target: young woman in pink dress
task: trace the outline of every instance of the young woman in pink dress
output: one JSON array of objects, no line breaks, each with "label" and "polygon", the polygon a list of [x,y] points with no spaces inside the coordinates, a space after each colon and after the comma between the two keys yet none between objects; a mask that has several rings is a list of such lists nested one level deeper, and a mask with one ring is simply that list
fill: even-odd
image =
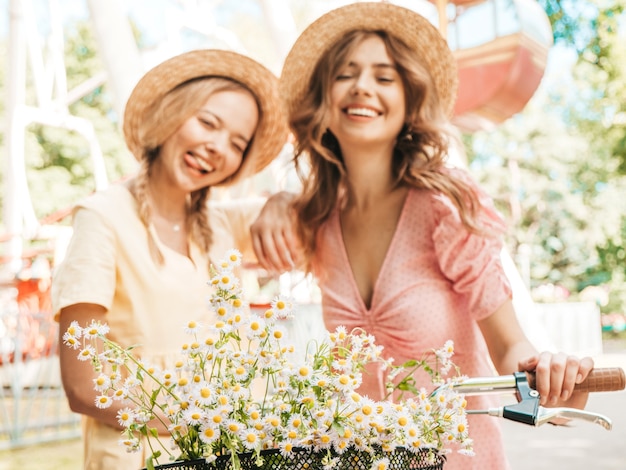
[{"label": "young woman in pink dress", "polygon": [[[281,76],[281,87],[295,140],[296,163],[303,173],[303,190],[292,202],[296,236],[290,236],[289,218],[279,215],[290,195],[274,198],[252,230],[258,258],[265,268],[275,271],[290,269],[296,252],[304,267],[315,274],[322,292],[323,319],[329,331],[342,324],[349,330],[360,327],[371,333],[397,363],[416,358],[452,339],[455,350],[454,360],[464,375],[475,376],[512,373],[519,370],[536,372],[543,405],[585,406],[587,395],[573,393],[574,384],[583,380],[594,365],[591,359],[536,351],[522,331],[511,303],[511,289],[499,259],[505,227],[489,199],[464,171],[447,166],[446,160],[453,137],[447,130],[456,94],[457,75],[454,58],[438,30],[419,14],[396,5],[378,3],[356,3],[331,11],[310,25],[300,36],[287,56]],[[475,440],[475,456],[449,454],[446,469],[508,469],[497,419],[470,415],[470,436]],[[365,376],[361,391],[375,400],[384,397],[385,371],[373,368]],[[481,409],[497,406],[491,397],[469,397],[468,408]]]}]

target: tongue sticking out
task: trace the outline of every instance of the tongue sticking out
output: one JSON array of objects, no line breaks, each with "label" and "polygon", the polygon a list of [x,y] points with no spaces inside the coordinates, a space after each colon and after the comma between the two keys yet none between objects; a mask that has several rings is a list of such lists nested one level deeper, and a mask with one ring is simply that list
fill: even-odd
[{"label": "tongue sticking out", "polygon": [[191,162],[193,167],[203,174],[207,174],[214,170],[212,166],[202,158],[191,153],[186,154],[191,157]]}]

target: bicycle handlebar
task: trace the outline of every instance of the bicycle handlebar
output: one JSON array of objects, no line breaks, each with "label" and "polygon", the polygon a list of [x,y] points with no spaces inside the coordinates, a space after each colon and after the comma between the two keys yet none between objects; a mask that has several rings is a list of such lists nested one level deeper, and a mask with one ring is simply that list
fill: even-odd
[{"label": "bicycle handlebar", "polygon": [[[610,418],[588,411],[570,408],[545,408],[539,405],[539,394],[535,389],[535,377],[533,373],[518,372],[514,374],[491,377],[480,377],[468,378],[452,384],[452,388],[465,395],[478,395],[490,393],[514,393],[519,403],[487,410],[468,410],[468,414],[487,414],[535,426],[539,426],[557,418],[580,419],[598,424],[606,429],[610,430],[612,426]],[[586,392],[618,391],[626,389],[626,376],[622,368],[598,368],[591,371],[585,381],[575,386],[575,391]],[[441,389],[437,388],[432,394],[436,394]]]},{"label": "bicycle handlebar", "polygon": [[[457,383],[453,384],[454,389],[466,395],[474,395],[490,393],[505,393],[509,392],[514,393],[518,392],[516,374],[490,377],[477,377],[464,379]],[[596,368],[591,371],[586,379],[581,384],[577,384],[574,389],[581,392],[590,392],[617,391],[624,390],[626,386],[626,375],[623,369],[619,368]],[[535,378],[535,374],[526,372],[526,375],[529,387],[536,390]]]}]

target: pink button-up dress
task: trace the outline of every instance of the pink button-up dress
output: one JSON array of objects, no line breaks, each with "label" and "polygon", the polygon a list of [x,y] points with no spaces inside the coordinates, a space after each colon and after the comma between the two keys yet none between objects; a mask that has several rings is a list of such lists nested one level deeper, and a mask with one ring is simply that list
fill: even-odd
[{"label": "pink button-up dress", "polygon": [[[341,325],[348,329],[361,328],[374,335],[378,344],[384,346],[384,355],[394,359],[395,364],[422,357],[424,353],[443,346],[446,340],[453,340],[455,353],[452,359],[465,376],[486,376],[495,374],[477,321],[489,316],[511,296],[511,288],[500,263],[501,237],[504,225],[488,199],[476,188],[477,192],[487,205],[481,217],[492,238],[470,233],[463,225],[457,210],[447,198],[432,191],[411,189],[405,201],[397,227],[374,288],[371,306],[367,308],[359,293],[343,242],[339,213],[335,211],[320,230],[314,266],[321,287],[323,314],[326,327],[331,331]],[[449,454],[445,470],[465,469],[500,470],[509,468],[506,461],[497,418],[474,415],[469,417],[469,432],[474,441],[475,457],[455,453]],[[385,371],[370,366],[359,392],[374,399],[383,399]],[[498,406],[499,397],[468,397],[468,409],[483,409]],[[430,385],[430,379],[424,375],[417,377],[425,387]]]}]

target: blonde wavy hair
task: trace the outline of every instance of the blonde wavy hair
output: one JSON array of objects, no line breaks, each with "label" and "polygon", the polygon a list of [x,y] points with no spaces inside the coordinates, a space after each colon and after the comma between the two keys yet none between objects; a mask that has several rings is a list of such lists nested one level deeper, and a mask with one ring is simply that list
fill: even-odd
[{"label": "blonde wavy hair", "polygon": [[365,39],[374,35],[382,39],[390,56],[394,61],[404,86],[407,113],[404,126],[397,139],[392,162],[392,169],[396,184],[437,191],[447,196],[458,209],[463,222],[471,231],[481,231],[478,217],[480,202],[472,187],[465,181],[457,178],[446,171],[445,164],[450,144],[456,137],[450,130],[449,122],[442,109],[430,75],[405,43],[384,31],[371,31],[357,30],[346,35],[321,57],[311,77],[308,93],[301,104],[289,117],[289,123],[294,133],[296,143],[294,159],[303,187],[300,195],[294,199],[293,204],[297,219],[297,231],[303,245],[307,268],[310,269],[310,260],[315,250],[317,232],[335,208],[349,197],[346,170],[337,140],[328,129],[329,121],[329,91],[340,69],[354,49]]},{"label": "blonde wavy hair", "polygon": [[[188,119],[199,111],[202,106],[213,94],[224,91],[246,90],[256,99],[255,95],[245,86],[230,79],[219,77],[203,77],[183,83],[172,90],[148,109],[138,128],[138,134],[143,150],[139,158],[140,166],[131,190],[137,202],[139,215],[144,225],[148,228],[151,217],[147,194],[147,187],[153,165],[159,157],[161,145]],[[207,186],[191,193],[187,202],[187,216],[185,222],[193,240],[205,253],[209,252],[212,239],[212,231],[209,223],[207,205],[211,188]],[[163,264],[163,256],[154,240],[150,239],[150,249],[156,261]],[[233,174],[218,185],[225,185],[235,178],[241,167]],[[243,158],[244,163],[249,143]]]}]

